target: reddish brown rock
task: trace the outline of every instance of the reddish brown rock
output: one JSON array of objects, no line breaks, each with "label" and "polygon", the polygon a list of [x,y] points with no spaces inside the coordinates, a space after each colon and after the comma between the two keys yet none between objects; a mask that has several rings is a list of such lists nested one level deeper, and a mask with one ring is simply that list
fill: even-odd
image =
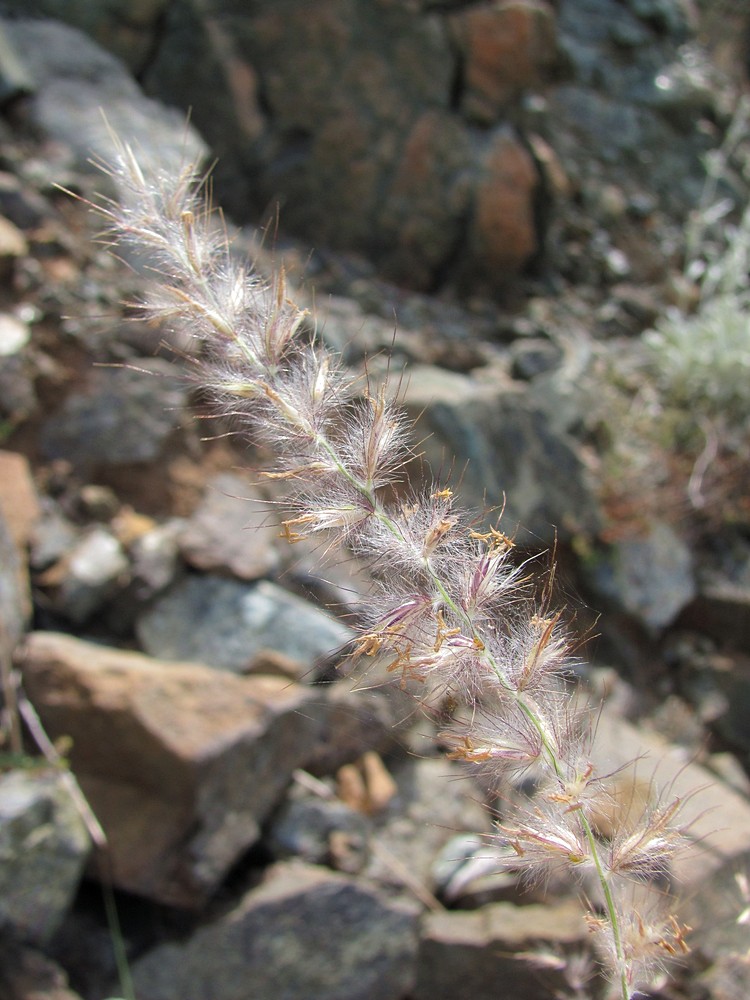
[{"label": "reddish brown rock", "polygon": [[466,129],[452,114],[432,109],[419,116],[406,136],[385,204],[380,208],[379,219],[382,226],[392,228],[392,248],[388,255],[386,270],[396,276],[408,276],[408,283],[415,287],[429,287],[436,271],[448,258],[460,237],[470,195],[468,177],[472,154]]},{"label": "reddish brown rock", "polygon": [[494,284],[502,284],[508,277],[517,275],[538,249],[534,218],[534,204],[539,178],[531,155],[515,137],[510,129],[502,128],[497,131],[487,153],[475,196],[475,211],[471,235],[473,255],[481,269]]},{"label": "reddish brown rock", "polygon": [[8,575],[4,584],[0,583],[0,594],[5,598],[6,608],[0,607],[0,620],[10,637],[11,644],[18,640],[22,622],[27,621],[31,613],[31,601],[29,587],[27,549],[34,525],[39,516],[39,505],[30,467],[25,457],[17,453],[0,451],[0,519],[5,525],[5,531],[0,530],[0,552],[6,544],[10,549],[2,555]]},{"label": "reddish brown rock", "polygon": [[39,505],[30,467],[26,458],[22,455],[14,452],[0,451],[0,506],[14,541],[20,550],[26,547],[30,540],[33,527],[39,515]]},{"label": "reddish brown rock", "polygon": [[23,657],[24,685],[51,739],[71,738],[70,765],[108,837],[115,885],[169,904],[192,907],[203,902],[237,859],[258,838],[260,825],[280,799],[294,769],[303,765],[321,724],[312,692],[280,677],[238,677],[195,664],[165,663],[138,654],[105,648],[59,634],[38,632],[28,638]]},{"label": "reddish brown rock", "polygon": [[541,0],[512,0],[472,5],[453,19],[454,30],[465,59],[463,107],[467,115],[485,121],[496,120],[501,110],[523,90],[540,86],[548,76],[556,61],[556,30],[554,13],[550,4]]}]

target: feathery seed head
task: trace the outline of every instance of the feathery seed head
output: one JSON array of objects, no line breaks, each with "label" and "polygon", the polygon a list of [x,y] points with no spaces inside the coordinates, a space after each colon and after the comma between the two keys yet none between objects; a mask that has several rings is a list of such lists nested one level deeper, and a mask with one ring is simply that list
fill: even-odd
[{"label": "feathery seed head", "polygon": [[368,599],[355,656],[376,658],[405,685],[416,682],[425,705],[436,692],[458,708],[444,738],[451,758],[464,760],[495,779],[532,768],[539,787],[536,808],[508,816],[498,833],[516,856],[515,865],[532,878],[557,870],[593,874],[601,895],[603,915],[590,918],[624,1000],[642,972],[685,950],[684,931],[673,918],[651,918],[648,908],[634,908],[619,883],[664,875],[683,835],[673,824],[680,803],[647,812],[639,825],[625,824],[606,840],[595,833],[595,811],[607,797],[606,784],[589,763],[586,718],[575,713],[563,680],[571,650],[559,614],[549,611],[548,588],[537,603],[528,564],[515,559],[513,542],[496,526],[484,531],[456,506],[451,489],[438,485],[410,497],[391,498],[412,455],[407,443],[408,422],[385,386],[361,389],[339,360],[302,331],[306,313],[289,298],[283,267],[267,282],[231,251],[225,225],[213,212],[197,171],[190,164],[174,176],[158,171],[147,176],[129,146],[119,142],[114,163],[108,168],[123,192],[122,204],[106,203],[100,211],[118,238],[141,249],[155,278],[155,288],[144,307],[150,317],[191,334],[200,350],[194,367],[225,413],[239,419],[249,435],[274,449],[279,464],[267,476],[289,484],[291,513],[280,524],[289,541],[320,533],[370,559],[376,584]]}]

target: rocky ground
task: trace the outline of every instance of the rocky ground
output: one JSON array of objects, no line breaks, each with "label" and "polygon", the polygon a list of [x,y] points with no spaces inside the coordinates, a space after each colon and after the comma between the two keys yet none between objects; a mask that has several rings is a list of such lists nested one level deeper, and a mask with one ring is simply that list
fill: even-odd
[{"label": "rocky ground", "polygon": [[[507,997],[594,996],[597,982],[575,993],[575,978],[590,946],[574,888],[561,882],[524,894],[487,845],[497,798],[444,755],[402,691],[350,676],[343,657],[368,567],[334,563],[320,580],[315,550],[288,547],[278,537],[277,492],[258,484],[259,456],[205,415],[183,343],[166,346],[132,306],[144,277],[95,242],[99,224],[84,204],[107,184],[85,167],[82,146],[104,153],[100,80],[123,76],[110,106],[139,132],[145,155],[179,157],[187,133],[180,117],[148,103],[134,83],[101,52],[88,76],[89,94],[62,108],[55,77],[10,90],[0,122],[0,614],[5,707],[0,782],[0,997],[98,1000],[133,989],[139,1000],[272,998],[404,1000]],[[688,965],[657,995],[722,1000],[745,997],[749,983],[746,874],[750,855],[749,695],[750,575],[746,466],[734,462],[731,485],[712,495],[719,477],[704,476],[710,511],[691,505],[679,458],[662,456],[667,476],[637,467],[613,478],[607,448],[620,399],[602,376],[616,359],[625,380],[631,346],[667,305],[677,281],[678,244],[650,285],[636,280],[647,243],[632,239],[630,273],[606,233],[613,216],[628,230],[621,186],[580,182],[599,206],[583,227],[562,212],[548,272],[525,278],[501,303],[484,295],[428,294],[390,284],[363,258],[245,229],[235,239],[267,269],[282,256],[299,300],[312,307],[321,336],[353,365],[406,373],[402,396],[433,468],[455,463],[464,502],[477,508],[505,499],[505,522],[528,553],[558,548],[561,600],[589,641],[582,649],[581,684],[605,704],[598,726],[597,763],[609,771],[647,752],[638,781],[686,795],[696,846],[680,863],[681,917],[695,927]],[[654,214],[655,241],[663,250],[676,236],[672,218]],[[71,107],[79,117],[64,130],[59,123]],[[191,131],[191,152],[205,148]]]}]

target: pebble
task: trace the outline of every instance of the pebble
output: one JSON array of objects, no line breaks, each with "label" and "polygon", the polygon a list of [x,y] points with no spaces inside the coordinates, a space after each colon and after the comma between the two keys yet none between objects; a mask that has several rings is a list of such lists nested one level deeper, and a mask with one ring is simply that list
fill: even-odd
[{"label": "pebble", "polygon": [[95,527],[81,538],[68,555],[63,570],[64,575],[54,600],[57,610],[71,620],[78,623],[86,621],[110,597],[120,581],[127,573],[129,566],[128,560],[120,544],[110,531],[102,527]]},{"label": "pebble", "polygon": [[0,357],[8,357],[18,354],[30,341],[30,328],[24,321],[9,313],[0,313]]}]

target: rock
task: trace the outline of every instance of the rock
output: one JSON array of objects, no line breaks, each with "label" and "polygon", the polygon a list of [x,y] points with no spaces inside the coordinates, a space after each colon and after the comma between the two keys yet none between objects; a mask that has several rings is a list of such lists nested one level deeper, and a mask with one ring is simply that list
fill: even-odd
[{"label": "rock", "polygon": [[22,454],[6,451],[0,451],[0,505],[12,536],[20,554],[29,544],[40,514],[40,506],[29,462]]},{"label": "rock", "polygon": [[511,373],[515,378],[527,381],[552,371],[558,366],[562,358],[562,352],[559,346],[551,341],[538,338],[529,338],[510,345],[512,362]]},{"label": "rock", "polygon": [[[50,210],[48,202],[28,185],[21,182],[15,174],[2,170],[0,174],[0,214],[20,230],[26,245],[25,231],[37,229],[49,220]],[[11,241],[20,248],[21,244],[15,233]]]},{"label": "rock", "polygon": [[433,108],[417,116],[404,139],[379,217],[379,225],[390,246],[382,255],[382,270],[386,275],[413,288],[428,289],[462,237],[463,218],[469,210],[471,190],[467,178],[472,156],[469,136],[453,115]]},{"label": "rock", "polygon": [[238,217],[237,208],[244,203],[244,212],[255,193],[245,171],[257,161],[260,146],[266,138],[267,110],[257,67],[241,42],[240,27],[246,12],[225,11],[217,7],[210,12],[193,4],[168,4],[159,22],[158,37],[152,38],[147,66],[138,75],[148,92],[175,106],[197,109],[190,92],[199,97],[200,111],[196,123],[219,159],[216,176],[222,187],[222,203]]},{"label": "rock", "polygon": [[49,580],[59,580],[59,585],[53,589],[52,601],[55,609],[66,618],[78,624],[85,622],[112,597],[120,585],[125,583],[129,567],[128,559],[116,538],[104,527],[96,526],[81,537],[66,555],[61,565],[56,566],[40,579],[41,584]]},{"label": "rock", "polygon": [[301,675],[309,676],[316,660],[348,644],[354,633],[323,611],[268,581],[251,584],[210,576],[190,576],[173,587],[138,619],[137,632],[144,649],[151,655],[166,659],[193,660],[240,673],[246,671],[256,655],[265,648],[278,651],[299,662]]},{"label": "rock", "polygon": [[44,571],[62,559],[68,551],[73,549],[81,532],[65,515],[58,504],[48,496],[42,496],[40,503],[41,515],[34,528],[29,555],[30,565],[35,572]]},{"label": "rock", "polygon": [[0,923],[20,939],[38,946],[47,943],[60,925],[73,902],[90,848],[89,838],[83,821],[60,774],[49,770],[18,770],[0,774]]},{"label": "rock", "polygon": [[679,626],[697,631],[711,638],[723,648],[746,650],[750,644],[750,585],[746,582],[735,582],[725,577],[700,581],[696,599],[685,607],[677,623]]},{"label": "rock", "polygon": [[507,126],[495,130],[479,166],[479,176],[474,197],[474,216],[469,229],[468,240],[472,258],[481,269],[483,276],[496,287],[513,280],[526,265],[538,249],[534,211],[534,202],[539,182],[539,176],[531,155]]},{"label": "rock", "polygon": [[740,919],[750,904],[747,879],[750,872],[750,852],[746,851],[743,855],[739,855],[714,871],[711,878],[702,882],[684,903],[684,918],[693,928],[690,942],[709,962],[715,962],[724,956],[748,954],[748,936],[747,917]]},{"label": "rock", "polygon": [[184,528],[184,522],[180,519],[172,519],[162,524],[156,524],[134,537],[128,546],[130,561],[131,586],[134,599],[142,605],[167,588],[175,579],[180,563],[179,540]]},{"label": "rock", "polygon": [[[555,954],[558,958],[558,966],[562,966],[564,954],[584,950],[588,935],[579,903],[574,902],[554,904],[550,902],[544,905],[515,906],[508,903],[495,903],[473,912],[437,912],[427,914],[423,923],[418,962],[417,982],[413,1000],[497,1000],[498,995],[529,1000],[546,1000],[567,985],[562,969],[541,965],[544,955]],[[538,966],[533,963],[534,951],[542,952]]]},{"label": "rock", "polygon": [[584,564],[584,568],[597,594],[608,598],[617,608],[625,611],[652,631],[668,626],[695,596],[696,591],[691,550],[669,525],[663,522],[653,522],[640,534],[614,543],[599,556],[593,556]]},{"label": "rock", "polygon": [[269,575],[279,564],[279,555],[273,543],[278,531],[274,526],[278,520],[278,514],[239,476],[225,472],[210,482],[201,504],[186,524],[180,538],[180,546],[185,559],[192,565],[202,570],[224,571],[244,580],[253,580]]},{"label": "rock", "polygon": [[4,33],[0,27],[0,103],[4,108],[28,94],[33,88],[32,81],[21,61],[17,58]]},{"label": "rock", "polygon": [[618,779],[621,787],[646,787],[652,796],[665,804],[677,797],[683,802],[676,822],[686,828],[689,847],[674,859],[673,874],[679,897],[688,903],[698,887],[709,882],[718,869],[750,851],[750,802],[693,760],[690,751],[667,743],[654,734],[645,733],[616,715],[605,701],[598,717],[592,755],[598,772],[605,775],[620,772]]},{"label": "rock", "polygon": [[[697,30],[676,2],[644,11],[618,0],[526,0],[519,2],[372,4],[364,0],[330,0],[313,8],[302,0],[285,3],[283,13],[269,0],[241,9],[231,0],[217,0],[210,10],[188,3],[142,0],[135,10],[116,0],[105,8],[45,0],[41,9],[80,27],[127,60],[149,92],[188,110],[219,156],[218,198],[237,219],[255,219],[280,202],[284,227],[320,245],[366,253],[390,278],[423,290],[454,283],[502,293],[555,237],[562,216],[568,237],[579,223],[581,189],[603,172],[628,200],[651,188],[677,221],[697,200],[703,173],[701,157],[710,142],[700,120],[722,121],[723,80],[704,70]],[[135,131],[150,157],[155,135],[166,132],[170,161],[179,148],[174,120],[136,96],[120,65],[85,42],[76,49],[70,30],[34,27],[9,21],[8,32],[38,89],[31,102],[32,118],[56,136],[99,149],[106,140],[91,111],[91,90],[107,105],[119,132]],[[604,282],[616,280],[631,255],[618,243],[629,231],[624,217],[607,255],[614,272],[601,275]],[[571,183],[563,193],[547,167],[554,160]],[[8,0],[6,7],[23,15],[24,0]],[[642,246],[654,235],[643,231]],[[160,124],[149,132],[149,117]]]},{"label": "rock", "polygon": [[78,994],[69,988],[68,977],[60,967],[41,953],[28,947],[5,941],[0,947],[0,995],[5,1000],[81,1000]]},{"label": "rock", "polygon": [[750,760],[750,657],[739,653],[713,653],[702,654],[695,652],[686,656],[681,666],[679,682],[681,691],[695,708],[700,718],[730,746],[742,754],[745,760]]},{"label": "rock", "polygon": [[109,649],[57,634],[36,632],[29,637],[22,660],[25,688],[52,740],[65,735],[72,740],[71,767],[107,835],[114,882],[118,887],[176,906],[197,907],[207,899],[242,853],[258,839],[260,828],[280,799],[294,769],[303,765],[320,726],[321,712],[310,691],[276,677],[239,678],[197,664],[161,663],[138,654]]},{"label": "rock", "polygon": [[[10,220],[0,214],[0,267],[6,272],[6,261],[25,256],[29,251],[28,243],[22,231]],[[13,344],[19,342],[21,346],[28,342],[29,336],[28,326],[19,319],[6,313],[1,313],[0,319],[0,356],[16,352],[20,347],[8,348],[8,344]]]},{"label": "rock", "polygon": [[484,123],[496,121],[499,115],[525,90],[539,88],[551,74],[557,60],[555,18],[552,6],[543,0],[531,0],[531,2],[487,3],[472,5],[451,17],[450,24],[463,58],[462,110],[467,117]]},{"label": "rock", "polygon": [[[140,72],[149,59],[160,19],[168,5],[167,0],[139,0],[135,3],[130,0],[108,0],[106,5],[82,3],[71,6],[68,0],[35,0],[34,12],[37,16],[69,22],[98,40],[106,39],[106,44],[121,60],[129,65],[134,74]],[[23,0],[10,0],[4,5],[7,10],[23,15],[29,12],[28,4]]]},{"label": "rock", "polygon": [[295,858],[310,864],[324,865],[354,875],[363,869],[367,859],[369,838],[371,827],[365,816],[338,799],[329,790],[329,797],[311,794],[298,786],[277,813],[268,831],[266,842],[274,857],[281,859]]},{"label": "rock", "polygon": [[599,515],[592,482],[573,439],[557,428],[556,422],[536,405],[534,396],[493,368],[466,376],[419,364],[411,369],[402,395],[407,410],[417,421],[415,434],[433,471],[445,470],[456,455],[462,463],[454,473],[461,478],[461,498],[466,505],[479,509],[504,507],[503,529],[520,543],[533,539],[534,545],[552,541],[556,535],[564,538],[575,532],[594,533]]},{"label": "rock", "polygon": [[24,633],[31,615],[31,602],[28,575],[21,561],[3,513],[0,506],[0,644],[0,655],[7,655],[20,640]]},{"label": "rock", "polygon": [[[517,901],[519,894],[518,876],[508,865],[508,854],[499,844],[495,845],[476,833],[463,833],[450,838],[446,843],[436,859],[433,869],[433,876],[439,897],[455,908],[474,910],[486,903]],[[541,891],[542,898],[537,899],[530,887],[524,887],[522,899],[524,905],[534,902],[545,902],[549,897],[546,884]]]},{"label": "rock", "polygon": [[[196,120],[224,158],[224,202],[241,218],[254,202],[260,210],[283,197],[285,226],[320,243],[371,254],[386,275],[411,287],[431,288],[454,262],[459,246],[468,281],[477,267],[490,282],[498,257],[512,270],[528,260],[529,244],[536,246],[530,201],[537,183],[532,161],[521,147],[510,149],[505,141],[491,145],[485,158],[474,132],[454,109],[457,55],[442,16],[397,5],[380,7],[375,18],[370,3],[333,1],[318,9],[297,1],[286,6],[282,17],[273,4],[260,4],[249,17],[232,12],[210,19],[177,9],[170,13],[157,55],[145,78],[150,88],[192,105]],[[546,59],[544,5],[523,26],[525,4],[514,11],[493,13],[513,31],[536,35],[528,44],[542,62]],[[480,184],[482,209],[468,254],[463,246],[473,191]],[[260,187],[249,187],[247,163],[256,163]],[[307,82],[303,94],[296,85],[301,73]],[[526,77],[513,90],[528,84]]]},{"label": "rock", "polygon": [[32,610],[28,575],[28,548],[40,515],[40,506],[28,461],[24,456],[13,452],[0,451],[0,618],[11,646],[18,641]]},{"label": "rock", "polygon": [[255,997],[300,1000],[397,1000],[409,994],[414,981],[414,966],[417,944],[417,915],[414,907],[385,898],[371,884],[298,863],[273,865],[262,884],[245,895],[231,912],[198,930],[186,943],[160,945],[133,965],[134,984],[139,1000],[205,1000],[208,993],[213,1000],[238,1000],[248,996],[249,987]]},{"label": "rock", "polygon": [[[113,154],[112,131],[138,148],[142,165],[148,160],[157,161],[163,169],[177,169],[186,162],[202,160],[207,150],[194,128],[186,123],[184,113],[169,110],[144,96],[123,65],[79,31],[56,21],[20,18],[2,21],[9,42],[34,82],[34,92],[28,99],[27,112],[36,127],[44,134],[71,146],[76,153],[79,167],[88,169],[91,157],[107,161]],[[59,8],[58,13],[64,17],[67,11]],[[128,17],[134,8],[128,5]],[[106,120],[100,111],[105,108]]]},{"label": "rock", "polygon": [[66,459],[81,471],[101,465],[111,466],[151,461],[158,457],[169,435],[173,432],[187,401],[187,386],[177,375],[174,365],[159,359],[147,359],[138,362],[138,370],[130,368],[108,368],[94,369],[90,372],[87,387],[83,392],[68,396],[58,413],[48,420],[41,430],[41,447],[47,459]]},{"label": "rock", "polygon": [[318,742],[311,750],[311,759],[307,769],[318,775],[334,774],[343,765],[356,759],[369,750],[383,752],[396,749],[399,738],[398,726],[403,714],[394,690],[361,685],[361,676],[352,678],[343,678],[324,687],[328,716],[328,724],[321,734]]},{"label": "rock", "polygon": [[[22,350],[4,356],[0,353],[0,416],[4,421],[6,427],[20,424],[36,410],[37,399],[34,387],[34,378],[33,365],[28,362],[27,351]],[[14,328],[10,333],[14,346],[18,346],[19,334],[14,322]]]},{"label": "rock", "polygon": [[708,990],[707,995],[714,1000],[740,1000],[750,994],[750,955],[746,952],[739,952],[720,956],[697,980],[701,987]]},{"label": "rock", "polygon": [[399,793],[379,820],[374,840],[376,845],[366,873],[377,882],[403,887],[404,873],[408,872],[409,884],[434,892],[437,887],[433,880],[436,861],[446,842],[460,832],[488,833],[492,827],[490,814],[484,804],[484,797],[478,785],[461,765],[444,759],[410,759],[395,770]]}]

